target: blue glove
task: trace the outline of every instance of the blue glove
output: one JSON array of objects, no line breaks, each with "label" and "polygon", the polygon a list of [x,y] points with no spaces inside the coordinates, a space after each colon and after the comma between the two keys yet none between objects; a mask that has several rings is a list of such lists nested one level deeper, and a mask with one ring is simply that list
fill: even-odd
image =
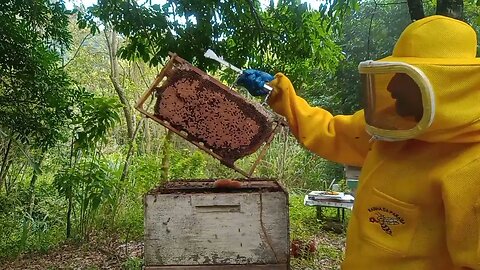
[{"label": "blue glove", "polygon": [[237,80],[237,84],[243,86],[248,90],[251,95],[256,96],[263,96],[268,94],[270,91],[264,88],[265,83],[272,81],[274,78],[273,76],[265,72],[257,70],[252,69],[244,70]]}]

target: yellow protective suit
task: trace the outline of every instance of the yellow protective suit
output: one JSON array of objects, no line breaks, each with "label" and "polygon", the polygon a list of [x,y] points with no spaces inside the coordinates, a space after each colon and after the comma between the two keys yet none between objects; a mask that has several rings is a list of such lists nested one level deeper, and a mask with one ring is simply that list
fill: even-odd
[{"label": "yellow protective suit", "polygon": [[408,26],[402,34],[394,49],[392,56],[380,61],[403,61],[421,68],[429,77],[435,92],[435,117],[430,127],[415,139],[392,142],[372,140],[372,136],[365,131],[366,125],[362,110],[348,116],[334,116],[322,109],[309,106],[306,101],[296,95],[293,86],[285,75],[278,73],[270,84],[274,89],[268,101],[273,110],[286,117],[292,132],[303,145],[324,158],[349,165],[362,166],[353,213],[348,226],[346,253],[341,269],[367,270],[433,270],[480,269],[480,59],[476,57],[476,35],[472,28],[463,22],[440,16],[432,16],[415,22]]}]

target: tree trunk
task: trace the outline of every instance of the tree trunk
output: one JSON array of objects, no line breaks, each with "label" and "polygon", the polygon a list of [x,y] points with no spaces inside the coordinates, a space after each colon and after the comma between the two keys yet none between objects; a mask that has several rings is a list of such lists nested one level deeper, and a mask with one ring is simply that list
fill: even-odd
[{"label": "tree trunk", "polygon": [[67,213],[66,230],[66,238],[70,238],[71,236],[71,228],[72,226],[71,221],[71,217],[73,205],[73,200],[71,194],[68,198],[68,206]]},{"label": "tree trunk", "polygon": [[5,185],[6,188],[7,186],[7,173],[8,173],[13,162],[13,161],[11,158],[7,163],[4,169],[2,174],[0,174],[0,192],[1,190],[1,180],[3,180],[3,182]]},{"label": "tree trunk", "polygon": [[407,0],[409,12],[410,16],[412,21],[415,21],[424,18],[425,16],[422,0]]},{"label": "tree trunk", "polygon": [[[71,217],[73,205],[73,197],[72,186],[71,184],[69,188],[70,190],[66,192],[67,201],[68,201],[67,211],[66,218],[66,237],[67,239],[71,237],[71,228],[72,226]],[[76,155],[74,150],[75,136],[75,132],[76,131],[72,130],[72,134],[70,148],[69,165],[69,169],[71,169],[73,165],[73,161],[74,155]]]},{"label": "tree trunk", "polygon": [[171,139],[173,132],[170,130],[168,130],[165,136],[163,144],[163,154],[161,168],[161,179],[164,180],[168,180],[169,172],[170,155],[171,143]]},{"label": "tree trunk", "polygon": [[463,0],[437,0],[436,14],[445,16],[461,20],[463,19],[463,15],[464,5]]},{"label": "tree trunk", "polygon": [[130,105],[125,93],[124,89],[120,83],[119,76],[119,67],[118,60],[116,55],[118,51],[118,41],[116,32],[112,31],[108,32],[105,29],[105,34],[108,48],[109,52],[111,71],[110,78],[119,98],[122,105],[127,127],[128,138],[131,139],[134,135],[134,126],[132,114]]},{"label": "tree trunk", "polygon": [[42,152],[40,159],[36,165],[38,169],[33,168],[33,174],[30,182],[29,189],[29,196],[30,196],[28,208],[28,213],[27,217],[24,218],[22,229],[22,235],[20,243],[21,249],[25,248],[27,239],[28,237],[28,233],[30,230],[31,225],[30,221],[31,221],[30,217],[32,216],[34,208],[35,202],[35,187],[36,181],[38,178],[39,172],[39,168],[40,170],[43,159],[43,154]]},{"label": "tree trunk", "polygon": [[150,154],[151,152],[151,138],[149,121],[144,121],[144,149],[145,153]]},{"label": "tree trunk", "polygon": [[8,142],[7,147],[5,150],[3,158],[1,167],[0,168],[0,190],[1,192],[2,184],[3,182],[9,167],[10,167],[11,162],[8,162],[8,158],[11,147],[12,141],[13,141],[11,137]]},{"label": "tree trunk", "polygon": [[13,185],[18,182],[19,176],[21,180],[22,183],[25,175],[25,167],[27,166],[27,162],[23,162],[18,171],[14,172],[12,175],[12,177],[6,178],[5,179],[4,184],[5,188],[5,192],[7,196],[10,192]]},{"label": "tree trunk", "polygon": [[144,117],[142,117],[140,121],[139,120],[135,129],[132,137],[129,142],[129,146],[122,173],[120,180],[122,183],[127,177],[129,172],[129,168],[131,161],[132,156],[133,158],[133,154],[134,142],[140,128],[143,122],[146,118]]}]

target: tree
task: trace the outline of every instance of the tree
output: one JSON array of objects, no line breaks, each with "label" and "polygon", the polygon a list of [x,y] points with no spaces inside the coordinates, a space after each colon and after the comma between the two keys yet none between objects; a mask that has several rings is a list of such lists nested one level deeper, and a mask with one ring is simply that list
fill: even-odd
[{"label": "tree", "polygon": [[[336,27],[332,27],[331,21],[319,11],[310,10],[306,4],[301,4],[299,0],[279,1],[276,5],[272,2],[267,8],[260,8],[260,1],[220,1],[208,0],[204,1],[182,0],[168,1],[163,6],[157,5],[138,4],[137,1],[126,0],[100,1],[79,17],[79,26],[83,28],[91,28],[95,33],[98,20],[105,26],[124,37],[125,41],[118,51],[110,50],[111,60],[115,54],[130,61],[141,60],[155,66],[163,63],[169,52],[174,52],[204,70],[215,71],[220,67],[217,63],[205,58],[202,54],[210,47],[233,64],[244,67],[249,66],[273,72],[280,71],[287,72],[292,80],[305,81],[307,85],[315,79],[308,70],[334,70],[338,61],[342,56],[340,49],[334,42],[333,38]],[[130,145],[122,175],[123,180],[128,168],[132,145]],[[233,83],[235,74],[225,72],[221,77]],[[127,102],[122,101],[124,109],[128,108]],[[120,89],[112,78],[116,90]],[[112,68],[117,66],[112,62]],[[114,45],[108,48],[114,49]]]},{"label": "tree", "polygon": [[126,41],[119,51],[119,55],[125,59],[140,59],[154,66],[163,63],[169,52],[174,52],[201,69],[213,71],[219,68],[218,64],[204,57],[203,53],[210,48],[235,65],[242,67],[254,67],[263,69],[269,72],[288,71],[291,78],[309,79],[308,68],[316,65],[323,70],[333,70],[342,56],[339,47],[332,41],[335,27],[329,28],[331,20],[319,11],[310,10],[306,4],[301,4],[300,0],[277,1],[276,6],[272,1],[268,7],[262,9],[259,1],[174,0],[168,1],[163,5],[139,5],[135,0],[118,0],[110,1],[100,0],[97,4],[90,8],[87,13],[80,17],[79,26],[89,27],[96,17],[104,24],[112,24],[113,30],[126,37]]},{"label": "tree", "polygon": [[[464,0],[436,0],[436,7],[435,14],[450,17],[461,20],[465,19],[464,14]],[[420,19],[425,17],[424,4],[422,0],[408,0],[408,6],[412,21]],[[479,3],[477,0],[477,4]]]},{"label": "tree", "polygon": [[458,19],[463,19],[464,17],[464,4],[463,0],[437,0],[437,4],[436,13],[438,15],[442,15]]},{"label": "tree", "polygon": [[123,109],[127,127],[128,138],[132,141],[134,134],[134,125],[131,110],[132,109],[128,100],[125,93],[125,89],[123,87],[120,82],[119,73],[119,68],[120,68],[117,57],[119,43],[116,31],[109,31],[106,28],[104,32],[105,34],[106,41],[108,48],[108,53],[110,60],[110,70],[111,68],[110,79],[122,105],[123,105]]},{"label": "tree", "polygon": [[72,91],[70,80],[66,74],[61,68],[59,52],[68,49],[71,37],[67,29],[68,21],[67,13],[62,2],[38,1],[21,2],[17,1],[4,1],[0,6],[0,53],[2,57],[0,61],[0,126],[7,134],[23,143],[45,150],[55,145],[57,141],[64,139],[62,130],[72,113],[70,107],[75,101],[75,91]]},{"label": "tree", "polygon": [[120,118],[116,110],[121,106],[114,99],[102,97],[95,97],[92,95],[84,95],[78,108],[79,113],[74,120],[72,127],[73,135],[70,148],[70,156],[68,162],[64,164],[63,168],[55,175],[55,185],[60,194],[66,197],[68,207],[66,215],[66,235],[68,239],[71,235],[72,222],[71,219],[74,203],[77,202],[80,208],[79,219],[79,230],[82,236],[86,237],[88,231],[91,215],[96,211],[103,200],[110,195],[111,190],[105,167],[99,157],[101,150],[101,144],[106,144],[106,136]]},{"label": "tree", "polygon": [[[402,31],[411,21],[409,15],[407,3],[402,2],[396,3],[388,1],[367,1],[362,3],[358,11],[352,14],[347,16],[343,26],[342,36],[336,41],[341,45],[342,50],[345,54],[345,59],[341,61],[335,73],[326,75],[326,82],[319,85],[313,85],[314,89],[309,91],[308,98],[317,104],[328,109],[335,114],[350,114],[361,108],[362,103],[361,98],[362,91],[361,86],[360,77],[358,73],[358,63],[365,60],[378,59],[385,57],[391,54],[395,43]],[[324,95],[319,95],[318,91],[315,92],[315,88],[325,88]]]},{"label": "tree", "polygon": [[[60,53],[69,48],[71,38],[68,28],[68,14],[62,1],[32,1],[24,2],[8,0],[0,3],[0,53],[2,57],[0,61],[0,128],[9,138],[27,146],[30,153],[33,157],[31,163],[33,171],[28,189],[29,199],[27,206],[27,215],[23,222],[21,246],[25,246],[30,226],[30,217],[33,211],[35,198],[35,185],[39,175],[45,152],[59,142],[67,138],[66,128],[73,113],[72,108],[78,97],[79,91],[73,89],[69,78],[61,67]],[[5,154],[4,160],[9,157]]]},{"label": "tree", "polygon": [[[425,17],[425,14],[423,6],[421,0],[407,0],[408,5],[409,9],[410,16],[412,21],[418,20]],[[438,0],[440,1],[442,0]]]}]

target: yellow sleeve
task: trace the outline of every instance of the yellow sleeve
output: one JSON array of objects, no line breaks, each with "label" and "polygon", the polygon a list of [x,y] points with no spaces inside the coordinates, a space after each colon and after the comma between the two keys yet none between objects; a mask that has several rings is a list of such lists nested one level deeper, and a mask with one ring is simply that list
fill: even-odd
[{"label": "yellow sleeve", "polygon": [[480,198],[479,194],[480,186],[480,177],[479,173],[480,167],[480,161],[478,159],[451,174],[446,175],[442,182],[442,197],[444,204],[447,243],[447,247],[455,269],[480,269]]},{"label": "yellow sleeve", "polygon": [[277,73],[273,81],[268,84],[274,89],[268,100],[270,107],[276,112],[286,117],[291,131],[300,143],[313,152],[326,159],[345,164],[356,166],[362,166],[364,160],[369,148],[369,142],[370,136],[366,132],[363,111],[359,111],[352,115],[341,115],[333,116],[327,111],[318,107],[312,107],[303,99],[297,96],[293,86],[288,78],[281,73]]}]

